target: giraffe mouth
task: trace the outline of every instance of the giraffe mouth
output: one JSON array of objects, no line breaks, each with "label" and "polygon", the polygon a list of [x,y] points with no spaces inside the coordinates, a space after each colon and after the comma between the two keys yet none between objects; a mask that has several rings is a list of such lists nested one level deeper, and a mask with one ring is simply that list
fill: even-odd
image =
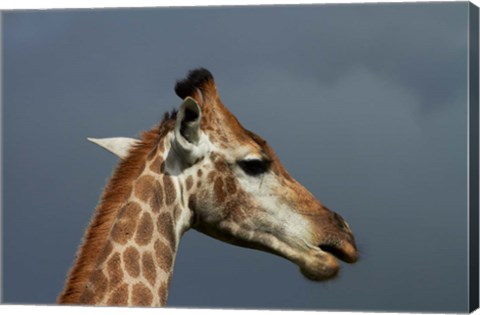
[{"label": "giraffe mouth", "polygon": [[334,244],[328,243],[322,244],[317,246],[318,250],[310,258],[303,262],[305,263],[300,265],[300,271],[307,279],[315,281],[323,281],[335,278],[340,270],[339,260],[349,263],[355,263],[358,259],[358,254],[355,245],[348,242],[341,242]]},{"label": "giraffe mouth", "polygon": [[329,244],[324,244],[317,246],[321,249],[320,250],[333,256],[345,262],[349,263],[353,263],[357,261],[358,259],[358,254],[356,249],[354,245],[349,244],[345,244],[342,246],[337,246]]}]

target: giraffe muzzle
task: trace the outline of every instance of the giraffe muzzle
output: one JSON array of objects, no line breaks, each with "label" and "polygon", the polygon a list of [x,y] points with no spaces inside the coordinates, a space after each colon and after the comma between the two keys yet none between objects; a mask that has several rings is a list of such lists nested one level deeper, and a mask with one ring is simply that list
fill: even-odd
[{"label": "giraffe muzzle", "polygon": [[341,260],[348,263],[355,263],[359,257],[355,242],[354,235],[347,222],[337,213],[326,208],[329,213],[330,213],[331,223],[335,228],[333,233],[328,233],[326,237],[322,240],[318,246],[322,251],[328,253]]}]

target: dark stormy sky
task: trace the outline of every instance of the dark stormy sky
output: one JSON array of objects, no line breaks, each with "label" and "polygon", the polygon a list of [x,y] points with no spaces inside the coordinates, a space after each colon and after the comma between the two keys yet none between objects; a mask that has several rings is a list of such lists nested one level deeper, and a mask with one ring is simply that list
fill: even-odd
[{"label": "dark stormy sky", "polygon": [[272,255],[226,244],[190,230],[181,241],[169,298],[171,307],[202,307],[280,309],[443,311],[467,311],[467,101],[468,3],[460,3],[285,6],[269,7],[24,11],[3,13],[3,197],[3,303],[52,304],[62,289],[65,277],[98,199],[117,159],[86,141],[85,137],[134,136],[156,124],[164,112],[178,106],[180,101],[173,92],[174,83],[193,67],[204,66],[214,74],[222,100],[245,126],[266,138],[291,174],[324,203],[347,219],[356,236],[362,256],[356,265],[343,264],[338,280],[318,284],[304,279],[293,263]]}]

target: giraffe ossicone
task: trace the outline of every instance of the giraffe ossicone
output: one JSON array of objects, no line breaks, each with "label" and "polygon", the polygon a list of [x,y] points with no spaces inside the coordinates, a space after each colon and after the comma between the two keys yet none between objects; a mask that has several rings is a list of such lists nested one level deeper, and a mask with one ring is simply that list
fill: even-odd
[{"label": "giraffe ossicone", "polygon": [[127,137],[120,137],[98,138],[94,138],[88,137],[87,140],[98,145],[106,150],[111,152],[122,159],[127,158],[129,150],[140,140],[136,139]]},{"label": "giraffe ossicone", "polygon": [[195,69],[183,80],[177,82],[175,92],[183,100],[178,112],[167,114],[157,126],[141,135],[140,139],[126,138],[107,138],[90,140],[117,155],[121,159],[104,192],[83,240],[63,291],[57,301],[62,304],[162,306],[166,304],[177,248],[182,235],[191,228],[232,244],[275,253],[295,263],[308,279],[320,281],[334,277],[339,271],[339,259],[353,264],[358,256],[352,231],[340,215],[328,209],[303,186],[290,176],[265,140],[243,127],[221,101],[212,74],[206,69]]}]

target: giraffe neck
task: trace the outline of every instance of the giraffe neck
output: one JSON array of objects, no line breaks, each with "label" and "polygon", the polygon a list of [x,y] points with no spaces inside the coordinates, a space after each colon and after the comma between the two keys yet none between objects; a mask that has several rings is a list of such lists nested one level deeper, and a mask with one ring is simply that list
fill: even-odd
[{"label": "giraffe neck", "polygon": [[[107,188],[104,199],[97,212],[97,216],[91,224],[77,261],[72,271],[65,290],[58,301],[63,304],[130,305],[147,306],[165,306],[180,236],[190,227],[192,215],[187,205],[182,176],[174,176],[167,173],[165,159],[167,155],[161,153],[170,151],[168,135],[161,139],[153,149],[144,148],[142,162],[136,168],[127,187],[116,192],[112,192]],[[126,160],[120,164],[109,186],[115,181],[116,177],[123,175],[130,159],[136,158],[136,152],[132,152]],[[103,241],[96,239],[91,230],[104,229]],[[110,211],[110,222],[104,223],[98,217]],[[117,202],[108,207],[109,198],[116,198]],[[99,243],[94,246],[90,244],[95,242]],[[92,249],[97,255],[91,254]]]}]

